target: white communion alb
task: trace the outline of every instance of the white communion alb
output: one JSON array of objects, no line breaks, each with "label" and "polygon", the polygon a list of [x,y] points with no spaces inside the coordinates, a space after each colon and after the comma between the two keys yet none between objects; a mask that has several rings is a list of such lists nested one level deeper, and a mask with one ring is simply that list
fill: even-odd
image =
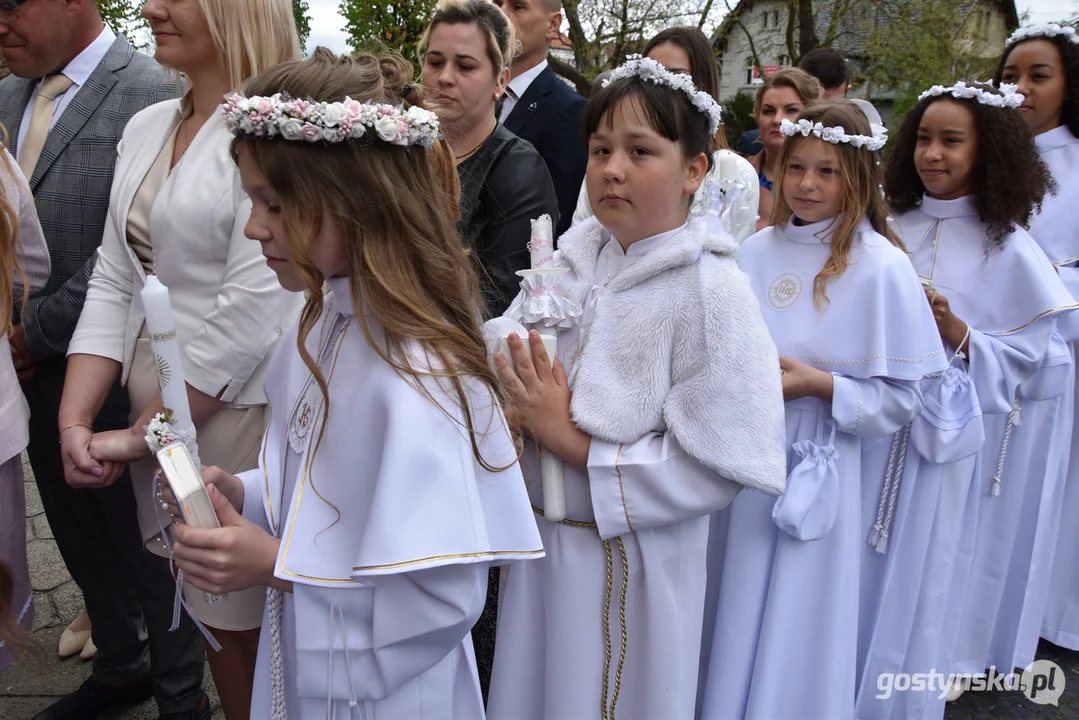
[{"label": "white communion alb", "polygon": [[[1068,440],[1071,435],[1070,407],[1073,377],[1069,350],[1055,327],[1075,303],[1045,255],[1024,229],[1016,228],[999,247],[986,248],[987,231],[970,196],[946,201],[924,196],[920,207],[896,217],[893,225],[909,249],[919,276],[949,301],[952,312],[970,327],[967,367],[983,414],[985,442],[978,458],[975,478],[962,519],[960,547],[941,637],[941,656],[951,659],[951,667],[940,672],[980,673],[992,665],[1001,668],[1026,667],[1033,659],[1046,600],[1050,560],[1034,554],[1058,529]],[[939,716],[941,701],[933,697],[931,715]]]},{"label": "white communion alb", "polygon": [[[1045,198],[1041,209],[1032,220],[1030,233],[1056,267],[1061,279],[1074,297],[1079,297],[1079,229],[1075,221],[1075,212],[1079,205],[1079,141],[1065,125],[1035,136],[1035,142],[1057,185],[1056,193]],[[1046,610],[1041,629],[1041,636],[1060,646],[1079,651],[1079,522],[1069,521],[1060,523],[1054,551],[1050,546],[1035,550],[1040,558],[1052,551],[1054,557]],[[1062,517],[1073,518],[1079,516],[1079,423],[1075,423],[1070,444],[1071,451],[1062,504]],[[1062,321],[1061,331],[1070,344],[1074,365],[1079,357],[1079,336],[1077,318],[1074,314]],[[1073,409],[1077,400],[1073,395]]]},{"label": "white communion alb", "polygon": [[[297,328],[288,331],[274,358],[265,381],[271,413],[258,468],[244,474],[244,516],[282,539],[274,576],[293,583],[293,593],[270,592],[262,627],[253,695],[252,718],[482,718],[483,710],[470,633],[485,604],[488,567],[544,555],[506,422],[491,393],[475,379],[465,384],[476,436],[484,461],[502,472],[489,471],[476,460],[455,394],[444,379],[407,380],[378,355],[365,338],[353,309],[347,278],[329,279],[328,307],[307,338],[307,349],[319,364],[329,387],[329,416],[322,426],[323,397],[296,348]],[[425,367],[418,344],[405,345],[416,366]],[[377,343],[382,330],[369,315],[366,320]]]},{"label": "white communion alb", "polygon": [[[738,263],[750,278],[779,353],[834,375],[833,402],[807,397],[786,402],[786,452],[790,473],[786,493],[777,501],[757,493],[743,493],[713,521],[709,565],[710,596],[715,594],[714,629],[707,648],[698,718],[789,718],[792,712],[804,720],[835,720],[854,717],[860,570],[869,531],[863,522],[863,485],[866,481],[863,445],[898,432],[922,412],[921,378],[946,368],[943,348],[921,286],[905,255],[863,219],[857,229],[846,270],[826,285],[827,303],[814,303],[814,280],[830,255],[835,218],[802,226],[791,223],[762,230],[741,247]],[[870,502],[877,504],[880,480]]]},{"label": "white communion alb", "polygon": [[[558,355],[568,369],[574,422],[592,437],[586,473],[565,465],[566,521],[538,521],[548,557],[508,568],[501,587],[496,651],[487,714],[493,720],[564,718],[689,718],[694,710],[705,586],[705,557],[710,513],[727,505],[743,487],[774,496],[783,490],[782,399],[777,355],[746,277],[736,268],[734,239],[697,217],[678,229],[632,243],[626,251],[593,217],[561,237],[554,264],[570,268],[586,300],[582,322],[559,333]],[[532,504],[543,513],[536,446],[529,442],[523,462]]]}]

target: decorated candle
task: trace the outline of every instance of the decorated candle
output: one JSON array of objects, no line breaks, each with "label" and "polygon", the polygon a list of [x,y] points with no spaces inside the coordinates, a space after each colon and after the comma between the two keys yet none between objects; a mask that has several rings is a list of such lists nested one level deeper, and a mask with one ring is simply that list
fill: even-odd
[{"label": "decorated candle", "polygon": [[189,449],[197,467],[200,462],[194,436],[194,427],[191,415],[178,340],[168,290],[155,276],[148,276],[141,292],[141,298],[145,314],[145,319],[156,369],[166,419],[181,435],[190,438]]},{"label": "decorated candle", "polygon": [[553,259],[554,246],[552,217],[546,213],[531,221],[531,239],[528,245],[531,256],[531,268],[536,269],[542,267]]}]

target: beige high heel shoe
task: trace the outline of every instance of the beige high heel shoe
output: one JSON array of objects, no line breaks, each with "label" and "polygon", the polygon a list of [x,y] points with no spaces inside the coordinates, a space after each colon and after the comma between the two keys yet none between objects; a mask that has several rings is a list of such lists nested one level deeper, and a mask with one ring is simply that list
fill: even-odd
[{"label": "beige high heel shoe", "polygon": [[76,618],[63,632],[59,642],[58,653],[61,658],[66,658],[82,652],[91,637],[91,623],[85,607]]},{"label": "beige high heel shoe", "polygon": [[91,637],[86,642],[80,654],[80,660],[85,661],[92,659],[96,654],[97,649]]}]

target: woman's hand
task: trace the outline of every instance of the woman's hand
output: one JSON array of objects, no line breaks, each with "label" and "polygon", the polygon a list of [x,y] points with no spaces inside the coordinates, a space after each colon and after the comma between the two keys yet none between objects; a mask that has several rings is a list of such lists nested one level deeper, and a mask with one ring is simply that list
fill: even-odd
[{"label": "woman's hand", "polygon": [[570,412],[571,395],[565,370],[556,357],[553,367],[539,334],[535,330],[528,332],[531,358],[521,339],[514,333],[507,338],[513,364],[500,352],[494,358],[501,378],[526,427],[538,443],[552,452],[564,461],[580,469],[586,468],[591,437],[579,429],[572,420]]},{"label": "woman's hand", "polygon": [[216,489],[215,484],[209,484],[207,489],[220,523],[220,528],[193,528],[178,522],[174,528],[175,543],[173,547],[176,564],[184,573],[185,579],[200,590],[216,594],[224,594],[257,586],[282,586],[273,574],[280,542],[261,528],[242,517],[224,495]]},{"label": "woman's hand", "polygon": [[123,472],[126,463],[109,461],[98,461],[92,455],[90,448],[94,434],[89,426],[73,425],[63,429],[60,435],[62,463],[66,482],[73,488],[96,487],[105,487],[113,484]]},{"label": "woman's hand", "polygon": [[150,451],[143,434],[134,428],[123,430],[118,430],[96,433],[92,437],[89,448],[91,456],[99,462],[108,461],[116,463],[126,463],[142,459],[149,456]]},{"label": "woman's hand", "polygon": [[780,356],[780,365],[782,372],[782,387],[785,401],[790,401],[806,397],[816,397],[829,402],[833,399],[834,377],[828,373],[786,356]]},{"label": "woman's hand", "polygon": [[951,310],[949,302],[946,297],[938,293],[933,288],[926,288],[926,294],[942,339],[958,352],[966,353],[969,330],[967,324],[956,316]]}]

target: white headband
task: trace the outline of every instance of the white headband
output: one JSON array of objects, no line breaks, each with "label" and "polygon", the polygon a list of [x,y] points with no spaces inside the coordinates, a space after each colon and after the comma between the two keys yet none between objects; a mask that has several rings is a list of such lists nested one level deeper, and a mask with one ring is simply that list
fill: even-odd
[{"label": "white headband", "polygon": [[613,82],[632,77],[639,77],[654,84],[665,86],[683,93],[691,103],[695,107],[709,119],[710,127],[712,135],[718,132],[721,121],[721,109],[713,97],[706,92],[697,90],[690,76],[682,73],[672,73],[656,61],[638,54],[628,55],[625,63],[611,72],[610,76],[601,84],[604,89]]},{"label": "white headband", "polygon": [[1001,84],[999,88],[1000,94],[990,92],[968,85],[963,81],[959,81],[949,87],[938,85],[931,87],[919,96],[919,102],[929,97],[938,97],[948,94],[957,99],[972,99],[981,104],[993,107],[1008,108],[1014,109],[1020,107],[1025,100],[1025,96],[1016,92],[1017,86],[1012,84]]},{"label": "white headband", "polygon": [[1052,23],[1022,27],[1014,32],[1005,43],[1006,47],[1010,47],[1015,44],[1028,39],[1062,36],[1070,42],[1079,44],[1079,36],[1073,28]]},{"label": "white headband", "polygon": [[842,126],[826,127],[820,122],[814,123],[807,119],[801,119],[796,122],[792,122],[788,119],[783,119],[780,130],[783,135],[789,137],[800,135],[807,137],[811,134],[822,140],[831,144],[849,144],[856,148],[864,148],[871,151],[877,151],[883,148],[887,142],[887,130],[882,127],[871,136],[847,134]]}]

